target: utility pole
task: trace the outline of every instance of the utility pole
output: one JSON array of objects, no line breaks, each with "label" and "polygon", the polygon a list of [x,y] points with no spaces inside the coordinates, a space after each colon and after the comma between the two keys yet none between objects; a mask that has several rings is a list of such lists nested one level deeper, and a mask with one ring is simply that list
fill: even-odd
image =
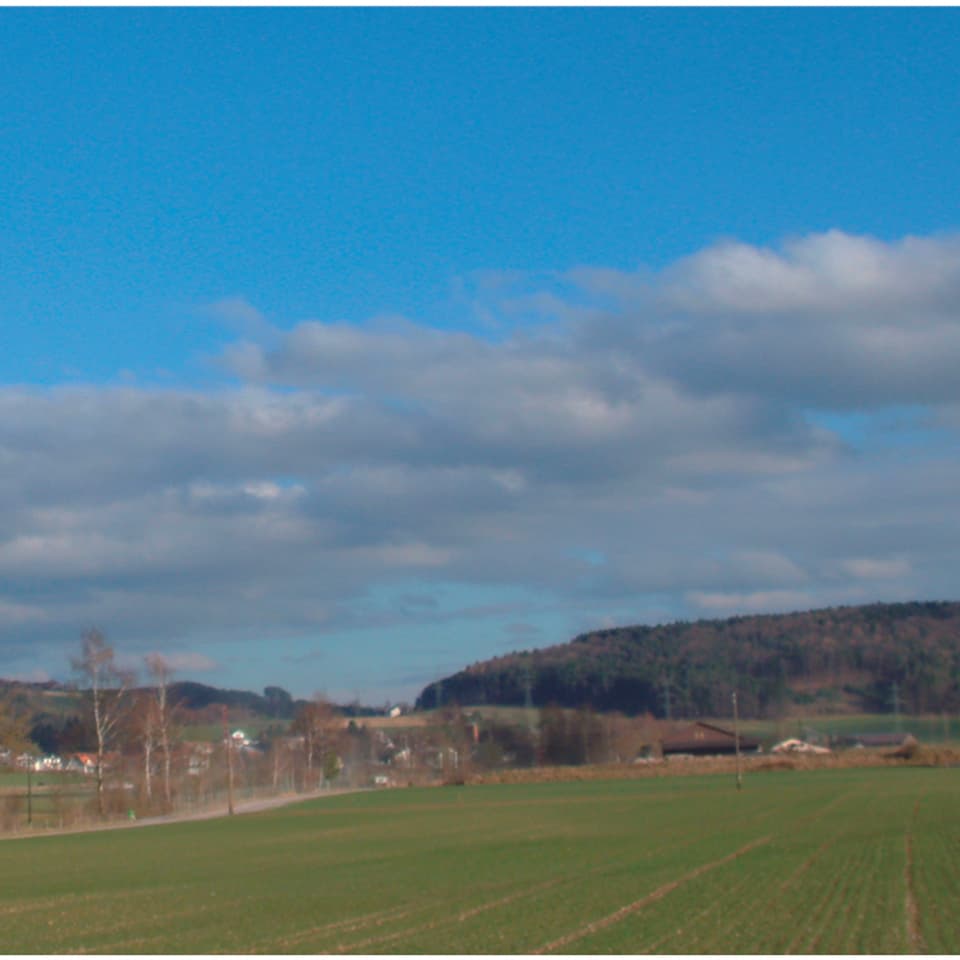
[{"label": "utility pole", "polygon": [[534,717],[534,712],[532,694],[532,679],[529,665],[525,665],[523,673],[524,683],[524,701],[525,717],[529,732],[533,735],[535,726]]},{"label": "utility pole", "polygon": [[228,815],[234,815],[233,787],[233,756],[232,737],[229,730],[226,705],[222,705],[221,709],[222,715],[222,726],[226,752],[228,777]]},{"label": "utility pole", "polygon": [[530,745],[534,752],[534,764],[540,764],[540,752],[539,733],[535,718],[532,694],[532,680],[530,664],[525,662],[523,670],[525,717]]},{"label": "utility pole", "polygon": [[899,685],[895,680],[892,685],[892,697],[895,719],[895,729],[897,733],[900,733],[902,728],[900,710]]},{"label": "utility pole", "polygon": [[732,694],[732,699],[734,726],[734,730],[736,761],[736,789],[741,791],[742,785],[741,756],[740,747],[738,708],[737,694],[735,690]]},{"label": "utility pole", "polygon": [[27,824],[32,826],[32,772],[33,760],[31,756],[26,768],[27,776]]}]

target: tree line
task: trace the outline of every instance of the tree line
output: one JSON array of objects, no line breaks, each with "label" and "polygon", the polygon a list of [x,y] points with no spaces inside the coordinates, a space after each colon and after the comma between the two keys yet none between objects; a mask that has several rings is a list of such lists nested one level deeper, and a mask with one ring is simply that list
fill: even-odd
[{"label": "tree line", "polygon": [[[186,796],[232,789],[237,776],[248,786],[310,790],[339,776],[342,754],[356,752],[356,744],[344,742],[347,731],[337,709],[318,693],[310,700],[295,700],[281,687],[266,687],[262,696],[245,691],[225,691],[192,682],[175,682],[169,660],[155,652],[143,658],[144,686],[138,686],[135,672],[120,666],[115,650],[100,630],[90,629],[81,636],[80,650],[70,662],[77,682],[74,691],[58,690],[71,705],[57,714],[35,710],[36,705],[20,686],[0,683],[0,763],[14,764],[19,760],[53,754],[87,761],[96,816],[103,817],[121,807],[153,813],[169,813]],[[240,741],[233,725],[252,714],[276,720],[264,742]],[[217,721],[223,726],[219,745],[187,742],[183,736],[187,723]]]}]

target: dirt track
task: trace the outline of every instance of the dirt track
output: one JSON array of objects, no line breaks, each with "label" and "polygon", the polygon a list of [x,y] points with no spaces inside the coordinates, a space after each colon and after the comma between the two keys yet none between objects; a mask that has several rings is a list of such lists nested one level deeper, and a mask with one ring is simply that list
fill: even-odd
[{"label": "dirt track", "polygon": [[[167,815],[150,817],[134,820],[120,819],[61,828],[56,828],[9,834],[0,834],[0,840],[21,840],[47,836],[57,836],[106,830],[127,829],[166,824],[221,818],[229,815],[223,805],[199,810],[177,812]],[[235,815],[254,813],[315,799],[365,791],[375,788],[365,787],[321,790],[310,793],[291,793],[236,802],[234,806]]]}]

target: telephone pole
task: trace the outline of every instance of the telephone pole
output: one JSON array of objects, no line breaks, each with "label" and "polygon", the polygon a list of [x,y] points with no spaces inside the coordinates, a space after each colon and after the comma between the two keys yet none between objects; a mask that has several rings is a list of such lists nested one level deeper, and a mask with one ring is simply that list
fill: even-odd
[{"label": "telephone pole", "polygon": [[26,769],[27,777],[27,824],[32,826],[33,820],[33,806],[32,801],[33,797],[32,790],[32,777],[33,757],[30,755]]},{"label": "telephone pole", "polygon": [[671,682],[669,676],[664,675],[662,682],[662,686],[664,701],[664,706],[665,718],[668,722],[672,720],[671,701],[670,696]]},{"label": "telephone pole", "polygon": [[740,747],[738,708],[737,694],[735,690],[732,694],[732,699],[734,726],[734,730],[736,761],[736,789],[741,791],[742,785],[741,756]]},{"label": "telephone pole", "polygon": [[221,709],[222,717],[222,725],[225,744],[227,762],[228,782],[228,789],[227,793],[228,803],[228,815],[234,815],[233,785],[233,756],[232,737],[229,730],[226,705],[222,705]]},{"label": "telephone pole", "polygon": [[524,700],[525,716],[528,728],[531,734],[534,732],[534,714],[532,694],[532,682],[529,664],[525,665],[523,673],[524,683]]}]

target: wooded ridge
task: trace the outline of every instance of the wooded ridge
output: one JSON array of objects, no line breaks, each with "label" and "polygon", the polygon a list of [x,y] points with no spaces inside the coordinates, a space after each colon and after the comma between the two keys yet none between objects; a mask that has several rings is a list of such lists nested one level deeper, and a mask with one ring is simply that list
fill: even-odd
[{"label": "wooded ridge", "polygon": [[582,707],[634,714],[648,712],[658,717],[727,716],[734,689],[744,717],[781,716],[796,710],[831,712],[853,711],[923,713],[960,710],[960,602],[913,602],[830,608],[785,614],[744,616],[653,626],[631,626],[588,632],[567,643],[531,651],[517,652],[478,663],[425,687],[417,701],[418,708],[430,709],[446,703]]}]

